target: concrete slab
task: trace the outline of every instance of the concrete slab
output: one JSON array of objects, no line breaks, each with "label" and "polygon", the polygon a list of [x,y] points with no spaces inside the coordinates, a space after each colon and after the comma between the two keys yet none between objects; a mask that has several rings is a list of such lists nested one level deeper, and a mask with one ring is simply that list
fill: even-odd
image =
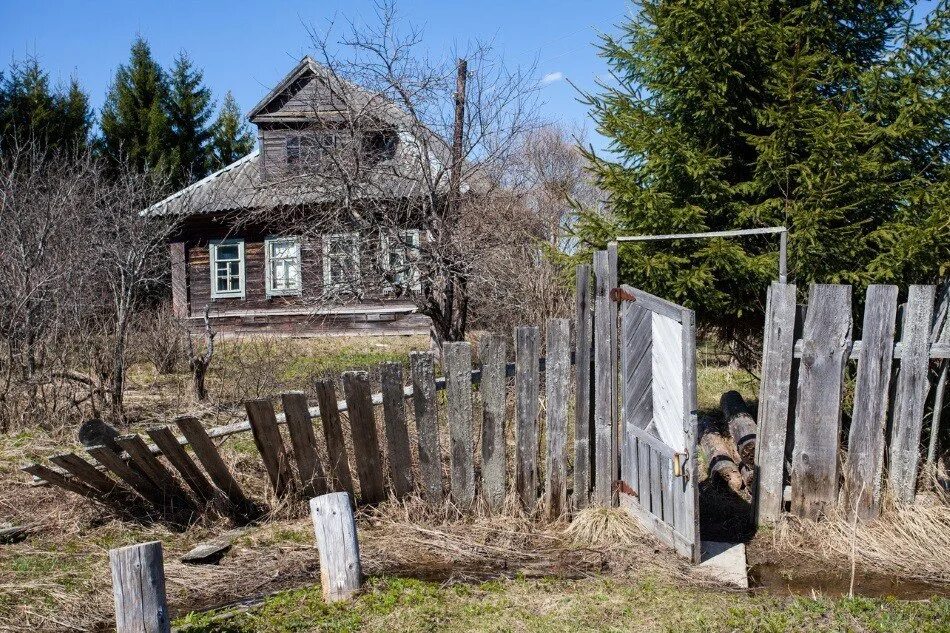
[{"label": "concrete slab", "polygon": [[699,567],[712,577],[726,584],[745,589],[749,587],[748,581],[745,543],[730,543],[714,541],[701,541],[701,562]]}]

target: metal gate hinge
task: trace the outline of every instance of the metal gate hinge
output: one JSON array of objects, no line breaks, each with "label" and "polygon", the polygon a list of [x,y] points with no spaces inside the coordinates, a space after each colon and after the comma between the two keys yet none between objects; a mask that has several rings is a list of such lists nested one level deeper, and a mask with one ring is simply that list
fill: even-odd
[{"label": "metal gate hinge", "polygon": [[614,287],[609,292],[609,296],[610,300],[614,302],[631,301],[635,301],[636,299],[633,294],[627,291],[620,287]]}]

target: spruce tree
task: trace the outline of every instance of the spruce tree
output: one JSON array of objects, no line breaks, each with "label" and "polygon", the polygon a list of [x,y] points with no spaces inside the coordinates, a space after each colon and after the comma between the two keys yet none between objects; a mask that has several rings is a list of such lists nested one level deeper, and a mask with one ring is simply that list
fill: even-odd
[{"label": "spruce tree", "polygon": [[231,92],[227,91],[220,112],[213,126],[213,134],[210,145],[210,170],[216,170],[228,165],[253,151],[255,141],[253,136],[245,122],[239,107]]},{"label": "spruce tree", "polygon": [[171,136],[172,176],[175,185],[183,185],[206,174],[208,166],[208,144],[213,134],[208,124],[213,112],[210,89],[203,85],[203,73],[195,68],[187,54],[181,53],[176,59],[169,78],[169,88],[166,105]]},{"label": "spruce tree", "polygon": [[108,93],[101,114],[102,142],[105,154],[113,160],[124,160],[140,171],[148,169],[167,170],[172,167],[171,131],[165,106],[168,90],[165,75],[152,56],[148,43],[140,36],[132,44],[129,65],[120,65]]},{"label": "spruce tree", "polygon": [[[617,234],[656,234],[748,228],[783,224],[790,228],[790,272],[803,290],[808,282],[847,282],[861,287],[873,281],[933,282],[940,273],[940,265],[899,252],[896,221],[903,231],[916,227],[928,233],[931,253],[945,253],[950,242],[932,226],[934,215],[922,200],[946,187],[947,154],[928,150],[937,133],[936,111],[947,112],[944,93],[935,78],[925,88],[915,87],[914,72],[895,61],[895,51],[905,50],[915,60],[929,48],[930,65],[947,69],[947,19],[944,1],[924,30],[902,23],[908,2],[888,0],[877,3],[835,3],[758,0],[695,2],[684,0],[643,0],[616,37],[605,37],[600,50],[616,80],[587,98],[600,133],[610,139],[610,153],[590,156],[597,181],[609,196],[612,215],[581,211],[576,233],[589,246],[601,247]],[[717,327],[730,339],[759,328],[765,286],[776,275],[777,245],[774,237],[623,244],[619,250],[622,280],[696,308],[705,323]],[[924,152],[934,166],[922,177],[911,165],[915,152]],[[926,131],[909,122],[931,117]],[[916,133],[900,133],[901,125],[915,128]],[[872,98],[872,88],[888,94]]]}]

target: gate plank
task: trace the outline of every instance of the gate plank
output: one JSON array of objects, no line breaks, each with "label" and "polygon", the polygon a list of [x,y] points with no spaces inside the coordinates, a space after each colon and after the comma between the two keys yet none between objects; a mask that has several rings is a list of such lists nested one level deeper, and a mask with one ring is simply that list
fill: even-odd
[{"label": "gate plank", "polygon": [[686,452],[685,443],[683,387],[684,372],[683,357],[683,326],[679,321],[659,314],[652,314],[652,368],[653,422],[660,438],[667,444],[679,452]]},{"label": "gate plank", "polygon": [[684,415],[683,419],[685,442],[685,463],[680,464],[684,475],[681,479],[684,483],[683,529],[681,533],[690,545],[690,550],[684,554],[691,558],[693,563],[699,564],[701,560],[700,519],[699,511],[698,416],[696,364],[696,336],[695,311],[683,308],[680,322],[682,327],[682,364],[683,376],[682,380]]},{"label": "gate plank", "polygon": [[301,392],[291,392],[282,394],[282,404],[300,481],[302,487],[301,494],[306,498],[324,494],[328,491],[326,485],[326,478],[316,448],[316,441],[312,419],[310,414],[306,395]]},{"label": "gate plank", "polygon": [[755,462],[757,471],[756,484],[756,510],[758,523],[775,522],[783,511],[784,468],[792,385],[792,370],[796,309],[796,285],[773,282],[767,292],[765,324],[763,338],[763,364],[759,395],[757,451]]},{"label": "gate plank", "polygon": [[592,478],[591,441],[591,362],[592,328],[590,276],[590,265],[583,264],[576,267],[575,356],[575,399],[573,505],[578,511],[588,506]]},{"label": "gate plank", "polygon": [[639,306],[634,302],[624,302],[621,308],[621,378],[620,383],[622,407],[621,462],[621,477],[634,491],[639,490],[637,451],[635,429],[646,429],[652,421],[653,415],[652,382],[652,343],[651,312]]},{"label": "gate plank", "polygon": [[259,451],[273,489],[278,497],[284,497],[293,490],[293,477],[289,459],[280,434],[272,401],[268,399],[257,399],[245,402],[245,407],[255,443]]},{"label": "gate plank", "polygon": [[491,510],[497,512],[503,508],[506,491],[506,475],[507,467],[505,434],[506,414],[506,342],[504,336],[497,334],[488,334],[480,339],[480,358],[482,375],[480,389],[483,407],[482,446],[482,493],[486,499]]},{"label": "gate plank", "polygon": [[431,352],[410,352],[410,360],[413,389],[413,398],[417,432],[418,456],[423,496],[429,503],[440,504],[443,499],[442,467],[441,463],[437,414],[436,386],[434,375],[434,359]]},{"label": "gate plank", "polygon": [[614,467],[611,461],[614,449],[613,426],[612,422],[613,404],[616,399],[612,377],[613,360],[615,345],[612,336],[613,331],[612,318],[614,314],[609,294],[611,287],[609,259],[607,251],[596,251],[594,255],[594,271],[595,275],[594,350],[595,393],[594,412],[594,457],[595,469],[593,501],[599,505],[611,505],[613,481],[615,476]]},{"label": "gate plank", "polygon": [[351,498],[355,499],[352,477],[349,466],[348,456],[334,383],[331,379],[317,380],[314,385],[327,450],[328,474],[330,485],[333,491],[344,491],[349,493]]},{"label": "gate plank", "polygon": [[545,490],[545,504],[548,517],[553,519],[559,517],[567,511],[567,476],[566,453],[568,407],[568,396],[570,388],[570,327],[567,319],[549,319],[547,327],[545,387],[546,393],[546,434],[547,444]]},{"label": "gate plank", "polygon": [[858,361],[852,420],[849,433],[848,448],[844,471],[844,490],[847,510],[856,512],[860,518],[869,519],[879,515],[885,432],[889,397],[898,291],[895,285],[872,285],[867,288],[862,333],[862,345]]},{"label": "gate plank", "polygon": [[394,493],[397,498],[401,498],[412,492],[413,487],[412,460],[405,410],[406,406],[403,383],[403,368],[400,362],[386,362],[381,365],[381,385],[383,401],[383,408],[389,470]]},{"label": "gate plank", "polygon": [[838,468],[837,464],[841,419],[841,406],[844,370],[850,352],[852,323],[851,314],[851,287],[846,285],[828,285],[814,284],[810,287],[808,308],[803,331],[803,351],[799,373],[792,475],[792,511],[802,518],[817,519],[837,503]]},{"label": "gate plank", "polygon": [[902,330],[903,353],[900,360],[888,461],[888,490],[901,504],[914,502],[915,495],[924,409],[929,389],[928,377],[930,332],[935,302],[935,285],[912,285],[909,289]]},{"label": "gate plank", "polygon": [[515,329],[516,353],[516,371],[515,375],[516,407],[515,487],[522,506],[531,514],[535,511],[537,500],[538,419],[539,411],[539,328],[535,326],[520,326]]},{"label": "gate plank", "polygon": [[360,502],[370,504],[381,502],[386,498],[383,464],[378,437],[368,373],[364,371],[343,372],[343,385],[347,405],[357,473],[360,481]]},{"label": "gate plank", "polygon": [[446,378],[447,414],[450,439],[450,454],[451,496],[455,503],[463,507],[469,506],[474,502],[475,490],[473,457],[472,414],[472,387],[471,374],[472,364],[471,345],[466,342],[444,343],[443,350]]}]

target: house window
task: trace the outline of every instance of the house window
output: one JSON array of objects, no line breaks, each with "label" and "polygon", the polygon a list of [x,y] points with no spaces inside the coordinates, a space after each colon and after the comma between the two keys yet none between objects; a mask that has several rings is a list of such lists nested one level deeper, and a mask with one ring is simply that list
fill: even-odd
[{"label": "house window", "polygon": [[297,136],[290,136],[286,138],[286,156],[287,164],[297,164],[300,160],[301,137]]},{"label": "house window", "polygon": [[364,154],[372,161],[384,161],[393,159],[395,156],[398,139],[397,135],[393,132],[387,131],[375,131],[364,134],[363,141]]},{"label": "house window", "polygon": [[323,258],[324,292],[331,293],[345,291],[353,292],[358,290],[360,279],[359,239],[357,233],[344,233],[323,236]]},{"label": "house window", "polygon": [[245,298],[245,283],[244,244],[243,240],[228,239],[209,243],[209,253],[211,265],[211,298]]},{"label": "house window", "polygon": [[334,152],[342,146],[342,138],[339,133],[328,131],[290,136],[286,137],[286,158],[289,165],[319,161]]},{"label": "house window", "polygon": [[270,296],[300,294],[302,289],[301,276],[301,261],[300,240],[296,237],[283,237],[265,240],[266,295]]},{"label": "house window", "polygon": [[418,257],[420,242],[420,234],[418,230],[405,230],[393,233],[383,234],[381,244],[382,267],[390,289],[407,289],[411,286],[414,290],[419,288],[419,275],[415,262]]}]

